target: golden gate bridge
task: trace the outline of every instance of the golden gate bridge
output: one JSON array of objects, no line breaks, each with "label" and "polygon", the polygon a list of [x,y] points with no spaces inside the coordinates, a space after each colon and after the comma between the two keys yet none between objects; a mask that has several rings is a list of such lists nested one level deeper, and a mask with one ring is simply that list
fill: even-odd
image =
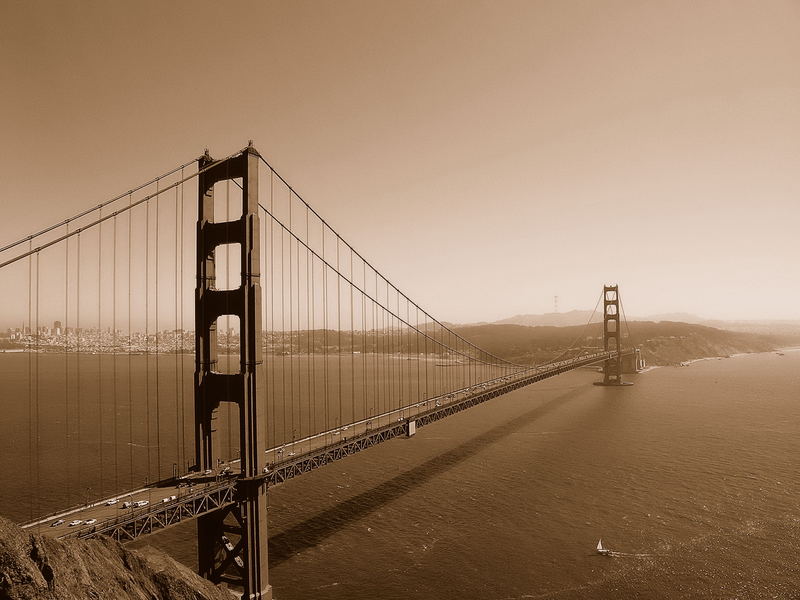
[{"label": "golden gate bridge", "polygon": [[605,286],[594,311],[602,304],[603,347],[587,348],[584,333],[552,360],[536,365],[516,364],[479,348],[415,303],[350,245],[275,170],[251,144],[242,150],[217,161],[207,153],[106,201],[0,248],[0,283],[4,288],[3,317],[11,324],[1,385],[11,406],[3,428],[3,452],[27,468],[27,477],[3,499],[23,526],[52,536],[88,538],[106,534],[124,543],[191,519],[197,522],[200,573],[209,579],[239,584],[245,598],[271,598],[267,564],[267,494],[270,487],[386,441],[414,435],[417,429],[522,387],[588,365],[602,365],[604,385],[623,386],[622,373],[636,371],[641,363],[637,349],[622,347],[624,314],[617,286]]}]

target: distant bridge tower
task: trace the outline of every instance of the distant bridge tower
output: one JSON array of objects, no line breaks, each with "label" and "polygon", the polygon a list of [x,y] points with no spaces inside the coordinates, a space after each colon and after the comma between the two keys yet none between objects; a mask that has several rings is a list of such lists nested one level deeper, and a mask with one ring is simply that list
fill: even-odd
[{"label": "distant bridge tower", "polygon": [[[215,162],[207,153],[199,159],[198,198],[196,315],[195,424],[197,468],[201,471],[217,469],[219,452],[214,446],[212,421],[222,401],[237,405],[239,418],[241,473],[237,481],[236,502],[199,517],[197,526],[199,569],[201,575],[216,582],[231,578],[229,572],[237,573],[232,579],[243,583],[243,598],[271,600],[272,592],[268,580],[267,543],[267,489],[265,479],[265,440],[259,439],[259,433],[265,431],[263,414],[258,412],[256,384],[262,371],[260,257],[258,198],[258,170],[259,154],[252,145],[230,159]],[[217,318],[232,314],[239,318],[240,350],[239,372],[231,374],[217,372]],[[241,283],[237,289],[222,290],[215,287],[215,249],[226,244],[240,244]],[[242,182],[242,209],[240,218],[225,222],[214,222],[214,184],[239,178]]]},{"label": "distant bridge tower", "polygon": [[604,351],[616,351],[615,357],[605,360],[603,369],[604,377],[602,382],[598,382],[599,385],[615,386],[632,384],[622,381],[623,368],[620,335],[620,313],[618,285],[604,286],[603,295],[604,312],[603,331]]}]

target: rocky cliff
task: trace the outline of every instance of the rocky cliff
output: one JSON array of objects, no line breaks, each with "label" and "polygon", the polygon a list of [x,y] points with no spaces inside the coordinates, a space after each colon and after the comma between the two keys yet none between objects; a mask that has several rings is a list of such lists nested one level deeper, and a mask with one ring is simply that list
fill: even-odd
[{"label": "rocky cliff", "polygon": [[130,550],[108,538],[92,540],[57,540],[27,533],[9,521],[0,517],[0,600],[128,600],[231,600],[231,593],[215,586],[164,554],[152,548]]}]

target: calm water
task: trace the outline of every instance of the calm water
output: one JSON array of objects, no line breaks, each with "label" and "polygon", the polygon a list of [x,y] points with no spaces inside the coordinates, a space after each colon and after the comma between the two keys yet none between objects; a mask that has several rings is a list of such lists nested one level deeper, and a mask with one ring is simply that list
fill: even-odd
[{"label": "calm water", "polygon": [[[270,579],[278,599],[454,598],[800,598],[800,471],[800,351],[781,356],[765,354],[696,363],[686,368],[662,368],[631,378],[637,385],[617,390],[590,385],[597,375],[585,371],[568,374],[522,389],[420,430],[413,439],[393,441],[270,490]],[[187,524],[146,539],[190,565],[194,565],[193,526]],[[614,551],[651,556],[604,558],[592,552],[599,537]]]},{"label": "calm water", "polygon": [[[634,377],[636,386],[617,390],[590,386],[595,375],[580,371],[528,387],[420,430],[414,439],[393,441],[271,490],[270,577],[278,599],[473,598],[800,598],[800,474],[797,467],[800,451],[800,351],[780,357],[772,353],[696,363],[687,368],[662,368]],[[193,565],[192,526],[163,533],[149,540]],[[615,551],[651,556],[604,558],[592,553],[599,537]]]}]

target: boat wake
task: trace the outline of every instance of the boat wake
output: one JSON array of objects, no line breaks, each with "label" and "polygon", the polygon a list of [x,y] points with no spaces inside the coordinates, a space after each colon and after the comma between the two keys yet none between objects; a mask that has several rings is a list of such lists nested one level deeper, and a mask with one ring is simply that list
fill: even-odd
[{"label": "boat wake", "polygon": [[609,550],[606,555],[608,556],[622,558],[643,558],[655,556],[653,554],[645,553],[629,553],[613,551]]}]

